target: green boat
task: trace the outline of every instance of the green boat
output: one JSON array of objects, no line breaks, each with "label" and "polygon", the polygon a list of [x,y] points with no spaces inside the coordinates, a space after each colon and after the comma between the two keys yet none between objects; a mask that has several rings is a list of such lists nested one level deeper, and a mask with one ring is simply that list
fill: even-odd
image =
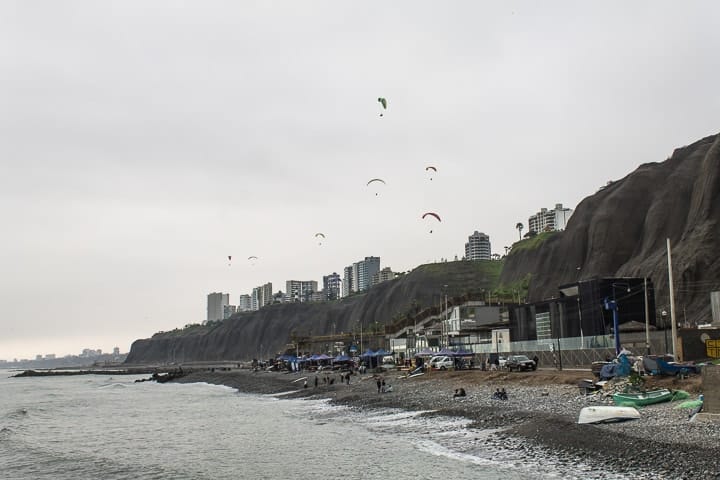
[{"label": "green boat", "polygon": [[638,393],[615,393],[613,396],[613,400],[616,405],[627,406],[643,406],[672,400],[673,394],[669,389],[660,389],[660,390]]}]

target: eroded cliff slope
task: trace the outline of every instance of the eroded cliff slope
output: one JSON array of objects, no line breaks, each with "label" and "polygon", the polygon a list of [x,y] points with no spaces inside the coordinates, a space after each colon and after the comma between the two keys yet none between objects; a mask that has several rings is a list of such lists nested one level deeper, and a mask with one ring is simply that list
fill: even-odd
[{"label": "eroded cliff slope", "polygon": [[502,283],[512,282],[530,273],[532,278],[528,292],[529,302],[559,295],[556,286],[592,276],[631,276],[651,278],[655,286],[657,308],[668,308],[669,300],[666,238],[671,241],[676,305],[679,312],[679,321],[701,322],[710,320],[709,292],[720,287],[720,135],[714,135],[677,150],[665,162],[644,164],[623,179],[614,182],[581,202],[574,211],[565,231],[554,234],[534,249],[516,248],[507,256],[501,278]]}]

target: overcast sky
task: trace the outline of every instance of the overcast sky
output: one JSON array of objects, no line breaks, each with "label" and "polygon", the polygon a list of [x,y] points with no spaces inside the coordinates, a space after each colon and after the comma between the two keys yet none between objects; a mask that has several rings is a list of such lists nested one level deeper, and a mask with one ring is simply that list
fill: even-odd
[{"label": "overcast sky", "polygon": [[[128,351],[132,340],[206,319],[206,294],[217,290],[231,294],[231,303],[266,281],[284,292],[287,279],[317,280],[367,256],[381,256],[381,266],[403,271],[443,258],[462,257],[466,238],[476,230],[489,234],[495,254],[519,238],[515,225],[540,209],[560,203],[571,208],[611,179],[622,178],[643,163],[666,160],[674,148],[718,132],[720,108],[720,2],[587,2],[565,1],[462,2],[154,1],[17,1],[0,2],[0,359],[30,358],[38,354],[77,354],[84,348]],[[420,218],[426,211],[438,212],[443,222]],[[388,99],[383,117],[377,97]],[[365,184],[377,176],[387,184]],[[426,166],[438,168],[430,180]],[[327,238],[318,246],[317,231]]]}]

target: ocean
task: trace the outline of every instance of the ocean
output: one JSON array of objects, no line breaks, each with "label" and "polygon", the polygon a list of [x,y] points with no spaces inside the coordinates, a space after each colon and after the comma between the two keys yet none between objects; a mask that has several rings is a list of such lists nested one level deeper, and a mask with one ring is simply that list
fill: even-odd
[{"label": "ocean", "polygon": [[0,370],[0,478],[9,480],[72,479],[295,479],[332,478],[355,479],[436,479],[459,478],[516,480],[525,479],[594,478],[592,467],[554,459],[552,455],[527,459],[516,449],[488,449],[484,444],[494,431],[471,429],[466,420],[394,410],[360,412],[318,400],[284,399],[280,396],[242,394],[228,387],[203,384],[135,383],[137,376],[88,375],[55,377],[9,378],[10,372]]}]

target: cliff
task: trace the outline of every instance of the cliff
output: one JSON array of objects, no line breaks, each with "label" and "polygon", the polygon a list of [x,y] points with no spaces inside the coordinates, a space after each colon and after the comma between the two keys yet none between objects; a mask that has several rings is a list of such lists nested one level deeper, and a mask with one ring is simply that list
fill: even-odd
[{"label": "cliff", "polygon": [[666,239],[670,239],[678,321],[701,323],[711,321],[709,291],[720,289],[720,222],[720,135],[714,135],[677,150],[665,162],[644,164],[622,179],[611,183],[579,204],[568,223],[566,230],[515,243],[505,263],[500,282],[507,283],[532,275],[527,295],[530,302],[559,295],[556,286],[591,277],[649,277],[654,283],[657,308],[669,309],[668,269]]},{"label": "cliff", "polygon": [[516,243],[504,262],[453,262],[424,265],[401,277],[375,286],[365,293],[334,302],[305,304],[283,304],[268,306],[256,312],[240,314],[216,325],[159,333],[150,338],[134,341],[126,363],[243,360],[271,355],[283,349],[291,335],[316,335],[356,331],[360,322],[367,328],[374,323],[389,324],[424,308],[441,305],[444,290],[452,298],[500,289],[511,295],[530,277],[526,300],[532,302],[558,295],[557,286],[592,277],[650,277],[655,284],[656,307],[668,309],[669,300],[666,238],[671,240],[678,321],[703,322],[710,321],[709,291],[720,289],[720,225],[717,218],[720,201],[720,134],[678,149],[665,162],[644,164],[623,179],[613,182],[579,203],[564,232],[547,233]]},{"label": "cliff", "polygon": [[502,261],[483,261],[473,262],[459,261],[424,265],[400,277],[374,286],[365,293],[354,295],[338,301],[319,303],[294,303],[270,305],[255,312],[241,313],[217,324],[159,333],[148,339],[135,340],[125,363],[175,362],[229,360],[245,360],[272,355],[284,348],[293,333],[300,335],[319,335],[357,331],[361,321],[366,331],[373,323],[386,324],[397,322],[408,315],[426,308],[441,305],[446,291],[449,298],[480,294],[483,290],[489,292],[497,285]]}]

